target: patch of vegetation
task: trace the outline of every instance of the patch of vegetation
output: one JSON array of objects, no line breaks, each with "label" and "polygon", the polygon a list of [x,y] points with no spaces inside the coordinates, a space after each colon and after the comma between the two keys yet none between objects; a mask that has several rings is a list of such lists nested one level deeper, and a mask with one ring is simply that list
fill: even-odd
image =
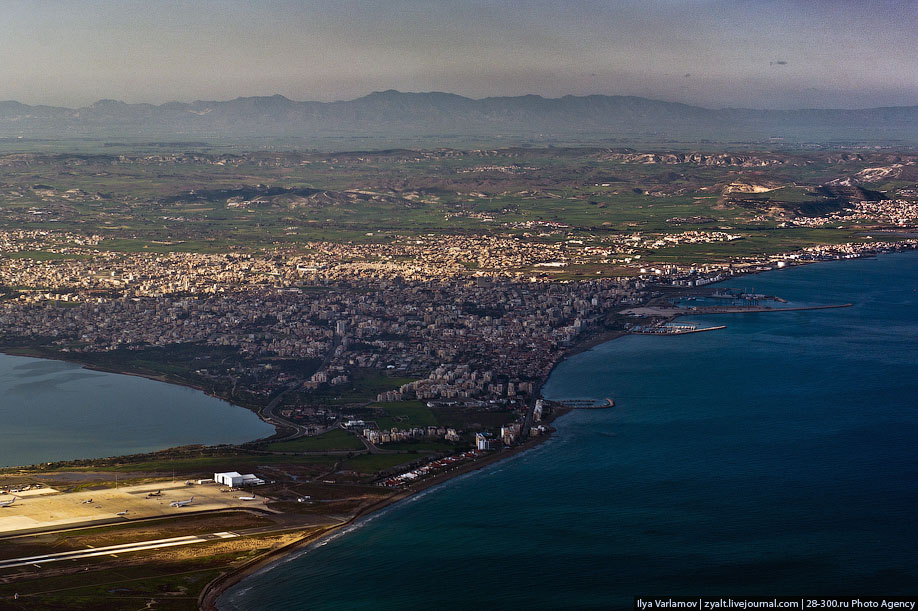
[{"label": "patch of vegetation", "polygon": [[362,450],[365,446],[354,434],[342,429],[334,429],[319,436],[307,437],[302,437],[294,440],[270,443],[261,447],[267,451],[280,452],[311,452],[337,450]]},{"label": "patch of vegetation", "polygon": [[514,421],[518,416],[515,412],[508,410],[491,410],[472,408],[443,407],[434,409],[438,424],[445,427],[451,427],[461,430],[470,431],[483,430],[493,430]]},{"label": "patch of vegetation", "polygon": [[351,380],[347,383],[323,388],[316,392],[309,395],[309,400],[318,404],[331,404],[338,405],[354,403],[365,403],[375,401],[379,394],[387,391],[397,389],[402,385],[412,382],[414,378],[390,376],[375,370],[367,369],[355,369]]},{"label": "patch of vegetation", "polygon": [[384,410],[387,416],[374,418],[379,429],[386,430],[393,428],[405,429],[417,427],[424,427],[437,425],[438,421],[432,410],[422,401],[401,401],[397,402],[372,404],[370,407]]},{"label": "patch of vegetation", "polygon": [[344,467],[360,473],[372,474],[418,460],[420,456],[412,454],[365,454],[345,460]]},{"label": "patch of vegetation", "polygon": [[394,443],[382,444],[380,447],[386,450],[394,450],[402,452],[420,452],[443,453],[450,453],[469,448],[470,444],[461,442],[454,443],[443,440],[432,439],[428,438]]}]

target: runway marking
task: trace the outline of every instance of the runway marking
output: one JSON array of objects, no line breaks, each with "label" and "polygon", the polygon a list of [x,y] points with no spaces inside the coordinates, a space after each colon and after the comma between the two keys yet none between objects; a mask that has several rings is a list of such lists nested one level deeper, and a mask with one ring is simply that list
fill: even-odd
[{"label": "runway marking", "polygon": [[0,560],[0,569],[31,565],[41,568],[36,562],[51,562],[89,558],[108,555],[117,558],[116,553],[122,553],[151,550],[210,541],[217,539],[225,539],[241,536],[236,533],[226,532],[200,536],[187,536],[93,548],[89,546],[91,550],[78,550],[4,560]]}]

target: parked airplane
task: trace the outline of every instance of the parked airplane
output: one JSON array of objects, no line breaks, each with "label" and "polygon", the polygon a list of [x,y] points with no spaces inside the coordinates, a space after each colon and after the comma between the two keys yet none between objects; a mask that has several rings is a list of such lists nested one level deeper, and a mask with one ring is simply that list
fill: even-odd
[{"label": "parked airplane", "polygon": [[194,495],[187,500],[181,501],[174,501],[170,503],[171,508],[172,507],[184,507],[184,506],[192,504],[194,499]]},{"label": "parked airplane", "polygon": [[14,498],[8,501],[6,501],[0,502],[0,507],[8,507],[12,505],[16,501],[17,497],[12,497]]},{"label": "parked airplane", "polygon": [[82,501],[81,504],[91,504],[93,503],[93,499],[90,498],[90,499]]},{"label": "parked airplane", "polygon": [[257,496],[241,496],[236,498],[240,499],[238,500],[248,501],[252,501],[256,500]]},{"label": "parked airplane", "polygon": [[126,510],[124,511],[122,511],[115,514],[118,516],[123,516],[127,514],[129,512]]}]

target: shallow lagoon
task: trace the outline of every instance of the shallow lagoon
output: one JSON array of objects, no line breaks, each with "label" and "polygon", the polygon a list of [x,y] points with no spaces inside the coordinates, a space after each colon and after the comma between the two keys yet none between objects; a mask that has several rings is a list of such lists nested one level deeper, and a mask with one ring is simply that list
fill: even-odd
[{"label": "shallow lagoon", "polygon": [[5,355],[0,354],[0,466],[21,465],[60,460],[132,454],[191,444],[238,443],[268,436],[275,430],[260,420],[251,412],[192,389],[138,377],[87,370],[73,363]]}]

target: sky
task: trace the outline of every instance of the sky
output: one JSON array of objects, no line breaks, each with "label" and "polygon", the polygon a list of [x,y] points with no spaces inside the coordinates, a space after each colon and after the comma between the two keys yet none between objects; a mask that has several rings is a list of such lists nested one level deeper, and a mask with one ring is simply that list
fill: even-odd
[{"label": "sky", "polygon": [[143,0],[4,0],[0,20],[0,99],[79,108],[104,97],[132,103],[230,99],[241,96],[280,94],[295,100],[347,100],[381,90],[444,91],[474,98],[534,94],[553,98],[569,94],[636,95],[709,107],[790,108],[828,107],[835,108],[918,105],[918,0],[299,0]]}]

